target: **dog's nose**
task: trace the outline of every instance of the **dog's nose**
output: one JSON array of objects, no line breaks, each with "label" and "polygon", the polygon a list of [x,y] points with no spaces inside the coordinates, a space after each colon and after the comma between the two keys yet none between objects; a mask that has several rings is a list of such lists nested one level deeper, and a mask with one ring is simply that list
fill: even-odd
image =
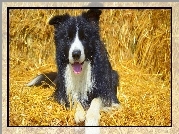
[{"label": "dog's nose", "polygon": [[72,56],[74,60],[78,60],[79,59],[81,55],[81,51],[79,50],[75,50],[72,52]]}]

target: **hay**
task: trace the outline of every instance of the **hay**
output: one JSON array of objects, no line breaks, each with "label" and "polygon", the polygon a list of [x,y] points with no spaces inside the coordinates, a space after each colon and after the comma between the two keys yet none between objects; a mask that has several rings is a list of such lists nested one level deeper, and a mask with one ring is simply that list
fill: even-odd
[{"label": "hay", "polygon": [[[118,98],[121,103],[121,109],[113,111],[109,113],[101,112],[100,126],[171,126],[171,114],[170,99],[171,95],[170,82],[170,58],[171,52],[170,47],[171,37],[170,39],[171,29],[170,10],[143,10],[131,9],[113,10],[105,9],[101,15],[100,24],[101,29],[100,33],[103,40],[109,53],[111,63],[114,69],[117,70],[120,75],[120,85],[118,88]],[[66,110],[63,106],[56,103],[51,96],[54,91],[53,87],[48,88],[36,87],[26,87],[25,84],[38,74],[56,70],[55,59],[55,47],[53,37],[53,27],[48,25],[48,21],[53,15],[62,14],[67,12],[72,15],[79,15],[83,10],[31,10],[15,9],[10,11],[10,94],[9,99],[10,103],[9,124],[12,126],[77,126],[74,121],[74,109]],[[83,123],[79,125],[84,125]]]}]

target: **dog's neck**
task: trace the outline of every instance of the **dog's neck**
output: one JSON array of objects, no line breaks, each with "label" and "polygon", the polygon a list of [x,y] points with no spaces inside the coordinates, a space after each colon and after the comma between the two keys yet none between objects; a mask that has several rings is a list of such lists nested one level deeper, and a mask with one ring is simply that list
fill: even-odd
[{"label": "dog's neck", "polygon": [[66,92],[68,96],[72,97],[71,100],[78,100],[80,99],[81,101],[86,100],[88,100],[87,92],[91,92],[92,87],[93,83],[91,71],[91,65],[89,61],[85,61],[82,68],[82,72],[79,74],[75,74],[73,71],[71,64],[68,64],[65,71],[65,78]]}]

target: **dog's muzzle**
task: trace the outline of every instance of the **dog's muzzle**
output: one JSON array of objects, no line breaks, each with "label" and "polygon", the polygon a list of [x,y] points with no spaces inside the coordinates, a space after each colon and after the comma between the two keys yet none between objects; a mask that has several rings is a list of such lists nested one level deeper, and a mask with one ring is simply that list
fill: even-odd
[{"label": "dog's muzzle", "polygon": [[80,63],[81,51],[79,50],[74,50],[72,53],[72,55],[74,62],[72,65],[73,71],[75,74],[80,74],[82,70],[83,61],[82,63]]},{"label": "dog's muzzle", "polygon": [[78,61],[79,60],[81,55],[81,51],[79,50],[75,50],[72,52],[72,56],[74,60],[74,61]]}]

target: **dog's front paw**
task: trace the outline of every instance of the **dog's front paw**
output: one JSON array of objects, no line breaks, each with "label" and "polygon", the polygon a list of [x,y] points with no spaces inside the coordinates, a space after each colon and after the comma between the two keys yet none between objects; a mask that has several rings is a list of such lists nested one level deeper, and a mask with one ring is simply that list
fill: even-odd
[{"label": "dog's front paw", "polygon": [[89,111],[88,111],[86,115],[85,126],[99,126],[100,113],[99,115],[99,113],[95,113],[95,112],[91,110]]},{"label": "dog's front paw", "polygon": [[91,105],[87,112],[86,116],[85,125],[86,126],[99,126],[100,114],[101,102],[100,98],[94,98],[91,103]]},{"label": "dog's front paw", "polygon": [[77,124],[84,121],[85,119],[85,112],[81,104],[79,103],[77,103],[77,104],[74,120],[75,118],[75,121]]}]

